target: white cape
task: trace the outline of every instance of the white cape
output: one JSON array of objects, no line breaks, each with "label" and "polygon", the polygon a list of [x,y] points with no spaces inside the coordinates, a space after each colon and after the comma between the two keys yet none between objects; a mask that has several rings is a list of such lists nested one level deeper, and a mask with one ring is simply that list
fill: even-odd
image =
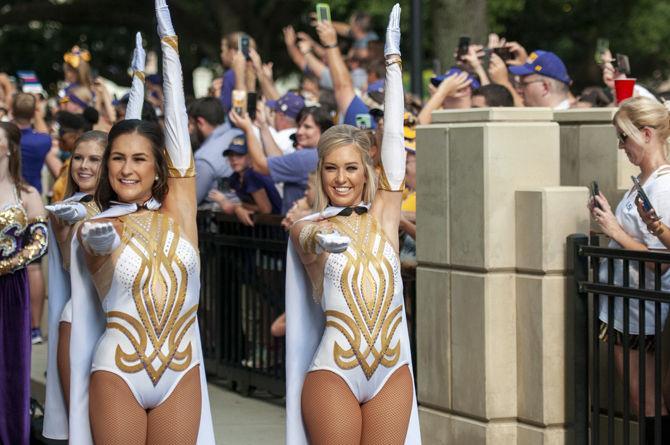
[{"label": "white cape", "polygon": [[[106,321],[101,304],[87,268],[82,250],[75,236],[72,243],[71,262],[71,281],[73,305],[73,314],[70,349],[71,375],[69,432],[70,430],[70,445],[93,445],[89,419],[89,396],[88,392],[92,360],[96,345],[105,329]],[[210,445],[215,443],[200,337],[198,334],[195,349],[199,362],[201,393],[201,414],[197,445]],[[138,207],[134,205],[117,205],[91,219],[118,217],[134,212]],[[196,321],[195,328],[199,330],[199,326]]]},{"label": "white cape", "polygon": [[[43,436],[50,439],[63,440],[68,439],[68,418],[62,390],[57,362],[57,351],[59,335],[59,324],[61,315],[65,305],[70,299],[70,275],[63,267],[59,244],[49,223],[48,269],[48,351],[47,376],[44,419],[43,428]],[[87,195],[85,193],[76,193],[62,202],[82,201],[80,200]]]},{"label": "white cape", "polygon": [[[285,298],[286,316],[286,443],[292,445],[308,445],[307,434],[303,423],[301,409],[301,396],[304,380],[323,335],[325,319],[322,307],[314,302],[311,283],[290,238],[288,244]],[[416,394],[415,395],[406,438],[405,445],[419,445],[421,441]],[[322,212],[303,218],[303,220],[314,220],[320,218],[328,218],[336,215],[343,209],[339,207],[330,207]],[[408,336],[406,321],[403,335]],[[414,376],[411,363],[409,363],[410,371]]]}]

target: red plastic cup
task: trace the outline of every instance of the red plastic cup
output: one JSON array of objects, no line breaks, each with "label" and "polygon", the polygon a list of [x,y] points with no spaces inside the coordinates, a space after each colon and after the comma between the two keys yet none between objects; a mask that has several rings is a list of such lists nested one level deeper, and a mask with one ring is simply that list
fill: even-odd
[{"label": "red plastic cup", "polygon": [[615,83],[616,100],[617,104],[633,96],[634,88],[636,80],[635,78],[628,78],[626,79],[617,79],[614,81]]}]

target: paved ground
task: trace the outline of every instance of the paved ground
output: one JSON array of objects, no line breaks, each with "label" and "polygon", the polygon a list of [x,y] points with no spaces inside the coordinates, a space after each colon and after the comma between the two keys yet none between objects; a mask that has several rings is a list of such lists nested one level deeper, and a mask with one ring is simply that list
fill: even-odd
[{"label": "paved ground", "polygon": [[[260,444],[265,445],[284,444],[285,428],[285,412],[282,400],[271,398],[264,399],[243,397],[218,385],[210,384],[208,386],[215,432],[218,444],[252,445]],[[33,346],[32,363],[32,386],[34,395],[43,402],[45,379],[47,344]]]}]

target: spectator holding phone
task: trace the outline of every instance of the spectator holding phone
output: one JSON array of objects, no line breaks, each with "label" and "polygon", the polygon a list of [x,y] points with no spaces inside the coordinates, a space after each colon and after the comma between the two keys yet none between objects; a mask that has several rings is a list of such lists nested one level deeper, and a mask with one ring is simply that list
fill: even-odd
[{"label": "spectator holding phone", "polygon": [[570,94],[569,87],[572,81],[562,60],[555,54],[549,51],[537,50],[529,55],[526,63],[509,67],[510,73],[520,77],[518,84],[518,92],[522,96],[525,106],[532,107],[549,107],[555,110],[565,110],[570,108]]},{"label": "spectator holding phone", "polygon": [[228,148],[223,152],[234,172],[229,179],[230,187],[234,190],[240,203],[231,203],[222,192],[217,189],[212,189],[209,193],[209,198],[218,203],[225,213],[235,214],[242,223],[248,225],[253,225],[252,213],[267,214],[279,214],[281,210],[281,198],[272,180],[269,176],[259,174],[250,167],[246,137],[242,135],[234,138]]},{"label": "spectator holding phone", "polygon": [[292,153],[282,156],[269,157],[264,153],[262,145],[256,135],[256,130],[248,114],[239,115],[235,110],[231,110],[229,116],[232,123],[246,134],[249,155],[252,167],[257,173],[270,176],[275,183],[284,183],[281,215],[285,215],[296,201],[302,197],[307,186],[308,175],[316,169],[318,161],[316,146],[322,133],[333,125],[332,121],[326,111],[318,107],[305,107],[296,118],[299,126],[296,132],[296,151]]},{"label": "spectator holding phone", "polygon": [[361,98],[356,95],[352,78],[338,46],[337,35],[332,23],[328,21],[318,21],[316,28],[321,43],[326,50],[327,63],[332,77],[334,93],[342,123],[355,126],[355,116],[358,114],[366,114],[370,111]]},{"label": "spectator holding phone", "polygon": [[302,96],[293,92],[288,92],[282,96],[277,100],[271,100],[267,101],[266,105],[268,109],[274,111],[273,127],[268,125],[264,109],[257,110],[257,117],[256,121],[260,130],[260,136],[265,151],[268,156],[279,156],[291,153],[294,151],[292,136],[296,133],[298,125],[297,120],[298,116],[305,106],[305,102]]},{"label": "spectator holding phone", "polygon": [[228,113],[232,107],[232,92],[236,87],[237,81],[233,63],[236,55],[241,51],[240,44],[241,37],[247,37],[249,48],[256,50],[256,43],[254,39],[242,32],[233,32],[224,36],[221,41],[221,51],[220,55],[222,64],[226,70],[223,76],[220,97],[221,102],[225,113]]},{"label": "spectator holding phone", "polygon": [[[667,159],[667,140],[670,135],[670,115],[664,106],[652,99],[636,96],[623,102],[614,117],[613,122],[619,141],[619,148],[624,150],[630,162],[640,169],[639,180],[653,207],[653,212],[641,212],[638,194],[634,188],[628,191],[613,212],[608,201],[602,193],[589,201],[588,207],[594,219],[604,234],[610,238],[609,246],[633,250],[670,249],[670,243],[667,238],[668,227],[654,217],[670,215],[670,166]],[[631,407],[633,413],[638,413],[641,390],[646,392],[644,411],[646,416],[647,437],[653,437],[655,405],[652,395],[654,382],[655,302],[645,303],[645,326],[640,326],[639,319],[640,306],[638,300],[630,299],[629,344],[631,345],[629,382]],[[622,346],[624,310],[622,298],[614,298],[614,319],[609,321],[607,299],[603,296],[600,301],[601,339],[607,340],[607,324],[613,324],[614,333],[616,369],[621,378],[623,366],[623,350]],[[646,388],[640,388],[638,378],[639,354],[644,354],[646,362]],[[639,278],[638,263],[630,262],[629,287],[637,289]],[[614,285],[621,286],[623,281],[622,261],[614,261]],[[645,271],[645,289],[654,289],[655,272],[653,266]],[[661,290],[670,291],[670,274],[664,266],[661,278]],[[665,325],[670,305],[663,303],[661,307],[661,325]],[[603,262],[600,269],[600,280],[607,281],[607,263]],[[662,400],[661,415],[666,417],[668,401]]]}]

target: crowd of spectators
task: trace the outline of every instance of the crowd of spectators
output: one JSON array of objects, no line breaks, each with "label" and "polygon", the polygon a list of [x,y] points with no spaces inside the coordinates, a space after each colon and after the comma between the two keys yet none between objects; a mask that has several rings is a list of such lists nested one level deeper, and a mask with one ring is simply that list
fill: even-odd
[{"label": "crowd of spectators", "polygon": [[[236,216],[243,224],[254,225],[254,214],[282,215],[285,227],[311,212],[310,178],[317,167],[317,147],[320,135],[332,125],[342,123],[367,129],[371,144],[371,157],[377,162],[382,133],[385,65],[382,42],[374,29],[371,15],[358,11],[346,22],[313,20],[311,29],[297,31],[290,25],[282,30],[287,53],[302,77],[296,87],[288,90],[274,78],[273,62],[262,60],[254,38],[241,30],[222,36],[220,57],[224,75],[211,81],[206,97],[188,99],[189,130],[194,151],[198,202]],[[586,88],[579,95],[574,91],[568,69],[557,54],[540,48],[529,53],[519,42],[508,42],[493,33],[485,45],[473,44],[455,50],[453,61],[445,72],[436,72],[429,82],[427,100],[406,93],[405,143],[408,154],[405,200],[402,220],[403,260],[414,262],[416,195],[416,125],[430,123],[435,110],[486,107],[548,107],[559,110],[577,107],[609,106],[615,103],[615,81],[629,74],[608,49],[600,55],[603,85]],[[0,73],[0,119],[14,121],[22,131],[23,173],[26,181],[54,202],[63,198],[69,155],[78,136],[91,129],[106,131],[124,117],[129,95],[113,97],[102,78],[92,76],[93,56],[76,45],[63,56],[61,91],[50,98],[44,90],[28,93],[9,76]],[[146,98],[142,112],[143,119],[161,123],[163,98],[160,75],[147,73]],[[34,295],[43,295],[44,283],[37,267],[30,275]],[[36,297],[32,324],[37,328],[41,314],[42,297]],[[650,91],[636,84],[634,95],[655,98]],[[50,187],[43,191],[43,170],[51,176]]]}]

